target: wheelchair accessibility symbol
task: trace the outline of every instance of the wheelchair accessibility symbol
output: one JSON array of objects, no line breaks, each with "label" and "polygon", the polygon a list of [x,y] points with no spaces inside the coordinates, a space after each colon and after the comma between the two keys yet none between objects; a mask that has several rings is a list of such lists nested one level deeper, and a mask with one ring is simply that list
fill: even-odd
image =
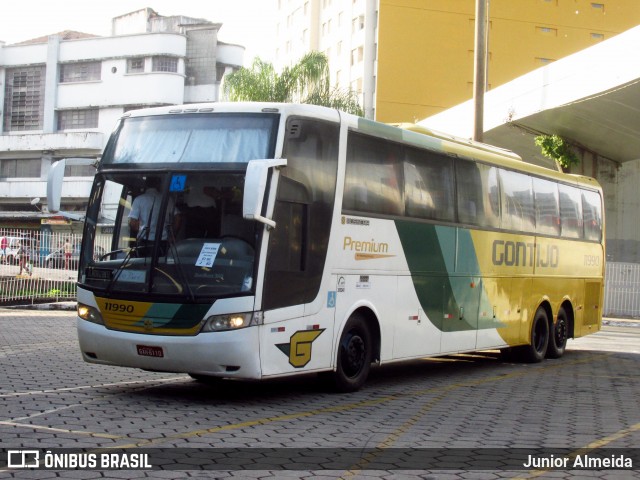
[{"label": "wheelchair accessibility symbol", "polygon": [[336,304],[336,292],[334,291],[329,291],[328,293],[327,304],[327,308],[335,308]]}]

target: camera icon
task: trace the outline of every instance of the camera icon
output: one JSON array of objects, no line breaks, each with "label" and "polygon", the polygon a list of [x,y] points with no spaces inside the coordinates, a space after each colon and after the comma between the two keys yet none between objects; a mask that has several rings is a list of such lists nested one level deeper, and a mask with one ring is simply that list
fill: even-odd
[{"label": "camera icon", "polygon": [[39,458],[40,454],[39,450],[8,450],[8,461],[7,468],[39,468]]}]

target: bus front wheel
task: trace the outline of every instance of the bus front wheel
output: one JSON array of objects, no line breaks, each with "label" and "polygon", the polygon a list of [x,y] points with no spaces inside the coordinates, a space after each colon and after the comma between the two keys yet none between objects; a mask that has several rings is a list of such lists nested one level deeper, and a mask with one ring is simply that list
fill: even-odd
[{"label": "bus front wheel", "polygon": [[569,335],[569,323],[567,314],[563,306],[558,311],[557,319],[552,329],[548,347],[546,354],[547,358],[552,358],[556,359],[561,357],[564,353]]},{"label": "bus front wheel", "polygon": [[525,346],[517,347],[517,353],[521,360],[528,363],[537,363],[542,361],[545,357],[550,342],[549,335],[550,332],[547,314],[544,308],[539,307],[534,317],[532,324],[530,340],[530,344]]},{"label": "bus front wheel", "polygon": [[373,345],[371,333],[364,317],[360,314],[356,313],[349,318],[342,333],[338,347],[336,370],[333,375],[334,385],[337,391],[344,392],[350,392],[355,391],[361,388],[365,382],[368,376],[373,353]]}]

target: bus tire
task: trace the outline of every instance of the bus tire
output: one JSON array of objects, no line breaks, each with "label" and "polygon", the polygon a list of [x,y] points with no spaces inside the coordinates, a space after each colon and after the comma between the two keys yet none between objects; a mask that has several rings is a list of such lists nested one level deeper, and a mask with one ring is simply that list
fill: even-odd
[{"label": "bus tire", "polygon": [[364,317],[358,313],[354,313],[347,322],[341,336],[338,346],[336,371],[333,374],[333,381],[335,389],[340,392],[351,392],[359,390],[364,384],[368,376],[373,355],[373,343],[371,333]]},{"label": "bus tire", "polygon": [[530,339],[530,344],[518,347],[517,353],[521,361],[528,363],[540,363],[545,357],[549,343],[549,323],[546,311],[543,307],[539,307],[535,314],[532,324]]},{"label": "bus tire", "polygon": [[558,311],[557,319],[551,331],[546,357],[556,359],[563,356],[567,343],[569,332],[569,322],[567,314],[563,306]]}]

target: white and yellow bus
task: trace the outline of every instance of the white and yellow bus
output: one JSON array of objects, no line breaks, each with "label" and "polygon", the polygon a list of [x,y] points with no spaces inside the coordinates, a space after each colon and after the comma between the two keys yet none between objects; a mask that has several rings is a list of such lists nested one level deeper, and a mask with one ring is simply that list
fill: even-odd
[{"label": "white and yellow bus", "polygon": [[[313,372],[327,374],[341,391],[357,390],[364,384],[372,363],[385,364],[408,359],[498,348],[530,363],[562,356],[568,339],[598,331],[601,323],[604,262],[603,205],[601,189],[593,179],[553,171],[524,162],[513,153],[481,144],[434,134],[413,125],[395,128],[330,109],[306,105],[221,103],[147,109],[127,113],[116,128],[99,163],[87,210],[78,284],[78,335],[83,358],[88,362],[170,372],[185,372],[197,379],[226,378],[263,379]],[[155,181],[161,194],[148,217],[150,227],[134,232],[128,220],[133,203]],[[97,246],[108,253],[94,259]]]}]

